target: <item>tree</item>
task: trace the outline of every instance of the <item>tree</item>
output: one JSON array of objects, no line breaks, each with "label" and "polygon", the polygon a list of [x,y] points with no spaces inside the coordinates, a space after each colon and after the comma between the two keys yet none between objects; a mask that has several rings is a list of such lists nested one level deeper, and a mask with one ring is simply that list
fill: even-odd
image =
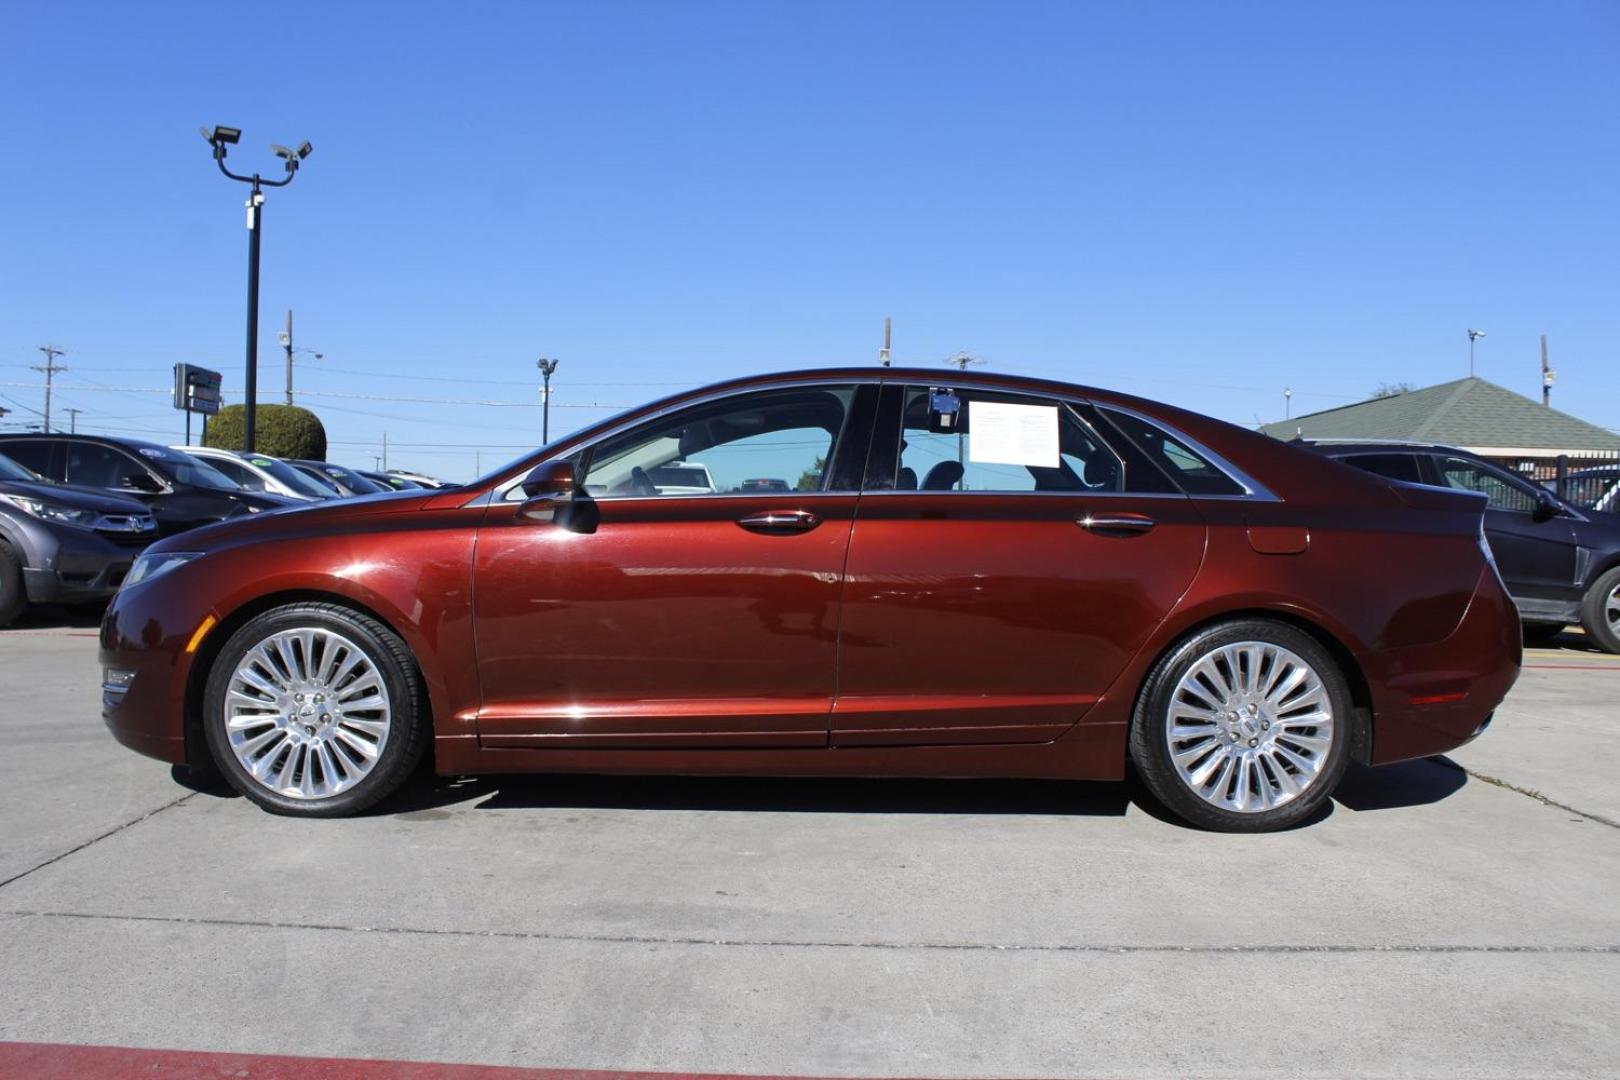
[{"label": "tree", "polygon": [[[312,411],[298,406],[261,404],[257,409],[254,451],[278,457],[325,460],[327,451],[327,437],[322,423]],[[203,445],[210,447],[235,450],[243,449],[245,418],[243,405],[231,405],[222,408],[209,422]]]},{"label": "tree", "polygon": [[1380,383],[1371,396],[1373,400],[1393,397],[1416,390],[1417,386],[1405,381],[1396,383]]},{"label": "tree", "polygon": [[820,489],[822,477],[826,464],[826,456],[818,456],[811,467],[803,472],[796,483],[796,490],[805,491],[812,491]]}]

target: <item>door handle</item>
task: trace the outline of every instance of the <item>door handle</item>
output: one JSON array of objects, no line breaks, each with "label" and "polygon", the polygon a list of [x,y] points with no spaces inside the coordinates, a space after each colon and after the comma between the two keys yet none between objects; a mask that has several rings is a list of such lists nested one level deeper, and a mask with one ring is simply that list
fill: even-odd
[{"label": "door handle", "polygon": [[776,510],[751,514],[738,520],[737,525],[750,531],[766,534],[786,534],[806,532],[816,527],[821,520],[814,514],[803,510]]},{"label": "door handle", "polygon": [[1101,534],[1128,535],[1141,535],[1151,530],[1155,525],[1154,520],[1146,515],[1128,512],[1114,512],[1110,513],[1088,514],[1076,520],[1076,524],[1090,532]]}]

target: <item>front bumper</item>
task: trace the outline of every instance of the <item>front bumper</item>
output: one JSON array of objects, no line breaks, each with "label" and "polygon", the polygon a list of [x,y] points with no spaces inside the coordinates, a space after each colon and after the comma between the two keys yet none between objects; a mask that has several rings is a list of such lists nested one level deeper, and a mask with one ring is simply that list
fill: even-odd
[{"label": "front bumper", "polygon": [[157,537],[152,534],[113,537],[94,531],[20,516],[10,519],[6,538],[22,553],[25,596],[30,603],[75,603],[105,600],[116,592],[136,556]]}]

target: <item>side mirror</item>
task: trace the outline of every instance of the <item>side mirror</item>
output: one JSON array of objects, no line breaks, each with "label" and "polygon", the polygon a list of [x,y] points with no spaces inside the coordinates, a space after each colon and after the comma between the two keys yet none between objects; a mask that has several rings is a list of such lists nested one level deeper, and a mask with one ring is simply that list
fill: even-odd
[{"label": "side mirror", "polygon": [[558,500],[572,496],[576,490],[576,479],[573,465],[570,461],[563,460],[543,463],[537,466],[525,477],[520,486],[529,499],[545,499]]},{"label": "side mirror", "polygon": [[1558,516],[1563,512],[1560,504],[1548,491],[1541,490],[1536,493],[1536,505],[1532,515],[1534,521],[1544,522]]}]

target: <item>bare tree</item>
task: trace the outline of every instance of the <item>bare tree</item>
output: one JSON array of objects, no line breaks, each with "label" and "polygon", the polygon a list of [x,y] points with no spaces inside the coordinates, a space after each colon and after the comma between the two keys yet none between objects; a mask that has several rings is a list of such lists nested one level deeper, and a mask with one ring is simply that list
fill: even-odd
[{"label": "bare tree", "polygon": [[1381,382],[1372,394],[1371,399],[1380,399],[1393,397],[1416,390],[1418,388],[1413,384],[1405,381],[1396,383]]}]

